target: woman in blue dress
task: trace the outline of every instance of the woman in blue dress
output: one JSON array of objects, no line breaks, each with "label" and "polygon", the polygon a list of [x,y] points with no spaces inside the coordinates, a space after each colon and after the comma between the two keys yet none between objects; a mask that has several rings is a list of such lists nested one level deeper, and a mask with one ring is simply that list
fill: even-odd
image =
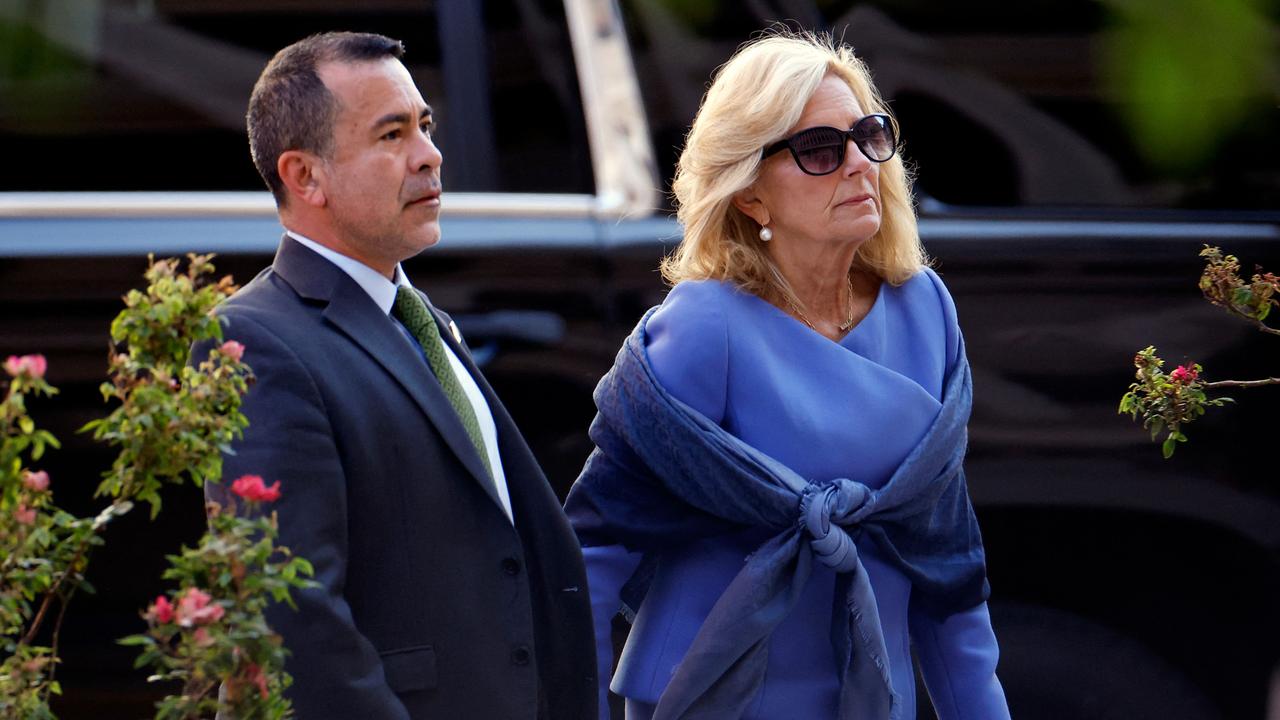
[{"label": "woman in blue dress", "polygon": [[[673,290],[637,327],[595,393],[599,414],[591,429],[596,447],[566,504],[583,546],[597,631],[601,717],[608,718],[608,688],[626,698],[627,718],[915,718],[912,645],[941,720],[1008,718],[1008,709],[995,671],[998,652],[989,617],[983,552],[961,470],[970,397],[968,366],[952,300],[919,244],[906,169],[897,151],[896,127],[860,59],[828,38],[781,31],[746,44],[718,73],[692,126],[673,182],[685,239],[662,269]],[[614,675],[609,621],[623,607],[636,610],[632,629]]]}]

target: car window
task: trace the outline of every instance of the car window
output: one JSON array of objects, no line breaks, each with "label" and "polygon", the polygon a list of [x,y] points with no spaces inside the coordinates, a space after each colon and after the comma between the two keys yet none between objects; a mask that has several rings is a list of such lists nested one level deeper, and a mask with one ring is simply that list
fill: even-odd
[{"label": "car window", "polygon": [[[683,139],[711,76],[741,43],[775,22],[834,32],[868,61],[878,86],[900,121],[907,160],[918,170],[917,194],[951,205],[1049,207],[1230,208],[1273,208],[1280,191],[1280,144],[1273,92],[1259,86],[1224,89],[1252,94],[1238,100],[1253,110],[1233,122],[1212,126],[1202,136],[1213,152],[1189,169],[1143,153],[1141,137],[1126,125],[1126,113],[1140,98],[1118,91],[1108,79],[1104,48],[1115,20],[1104,3],[1087,0],[1039,0],[1026,4],[993,0],[951,3],[922,0],[773,0],[729,1],[623,0],[623,6],[662,177],[669,184]],[[1188,118],[1208,113],[1205,101],[1185,107]]]},{"label": "car window", "polygon": [[0,3],[0,152],[7,170],[0,174],[0,191],[163,190],[255,190],[264,188],[249,159],[243,121],[248,97],[257,76],[274,51],[309,34],[329,30],[376,31],[405,41],[407,66],[439,120],[437,140],[445,156],[444,181],[451,191],[592,193],[591,164],[562,4],[554,0],[495,0],[463,3],[420,0],[373,0],[357,3],[328,0],[260,0],[251,3],[216,0],[91,1],[74,3]]}]

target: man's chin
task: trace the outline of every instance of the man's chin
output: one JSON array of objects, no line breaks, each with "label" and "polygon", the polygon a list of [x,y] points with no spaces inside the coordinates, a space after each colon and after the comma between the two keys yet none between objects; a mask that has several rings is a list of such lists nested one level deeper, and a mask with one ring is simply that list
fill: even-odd
[{"label": "man's chin", "polygon": [[415,254],[423,251],[438,244],[441,238],[441,234],[439,226],[437,222],[433,222],[416,229],[411,235],[409,239],[411,244],[416,250]]}]

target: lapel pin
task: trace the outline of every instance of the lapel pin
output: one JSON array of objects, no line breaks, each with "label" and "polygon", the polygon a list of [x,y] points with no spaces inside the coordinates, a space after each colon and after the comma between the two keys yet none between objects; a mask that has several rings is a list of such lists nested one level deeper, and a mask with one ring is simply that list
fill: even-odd
[{"label": "lapel pin", "polygon": [[455,322],[451,320],[449,322],[449,328],[453,336],[457,343],[462,344],[463,342],[461,334]]}]

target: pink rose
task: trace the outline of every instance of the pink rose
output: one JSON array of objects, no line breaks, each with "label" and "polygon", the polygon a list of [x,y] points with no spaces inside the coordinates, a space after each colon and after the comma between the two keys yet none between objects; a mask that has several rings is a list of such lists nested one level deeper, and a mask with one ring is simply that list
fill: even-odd
[{"label": "pink rose", "polygon": [[232,360],[238,362],[242,359],[245,348],[241,343],[234,341],[226,341],[221,345],[220,350],[223,354]]},{"label": "pink rose", "polygon": [[1176,383],[1183,384],[1188,384],[1194,381],[1198,378],[1198,372],[1193,365],[1184,365],[1178,367],[1170,373],[1170,380]]},{"label": "pink rose", "polygon": [[26,375],[33,378],[43,378],[47,369],[47,362],[43,355],[35,354],[33,355],[9,356],[4,364],[5,371],[12,376]]},{"label": "pink rose", "polygon": [[248,501],[255,502],[272,502],[280,498],[280,480],[267,487],[260,476],[254,475],[244,475],[233,482],[231,488],[232,492]]},{"label": "pink rose", "polygon": [[211,604],[211,596],[197,588],[189,588],[179,599],[174,615],[177,623],[183,627],[191,627],[195,625],[204,625],[219,621],[226,612],[222,606],[215,604]]},{"label": "pink rose", "polygon": [[22,482],[25,487],[35,492],[42,492],[48,489],[50,481],[47,472],[43,471],[34,472],[28,471],[23,475]]},{"label": "pink rose", "polygon": [[19,504],[14,511],[14,517],[19,524],[30,526],[35,524],[36,516],[36,509],[27,507],[25,504]]},{"label": "pink rose", "polygon": [[194,631],[193,636],[194,641],[197,647],[204,648],[211,646],[214,642],[213,638],[204,627],[199,627]]},{"label": "pink rose", "polygon": [[172,621],[174,614],[173,607],[166,596],[160,594],[146,612],[145,617],[154,621],[160,624],[168,623]]}]

